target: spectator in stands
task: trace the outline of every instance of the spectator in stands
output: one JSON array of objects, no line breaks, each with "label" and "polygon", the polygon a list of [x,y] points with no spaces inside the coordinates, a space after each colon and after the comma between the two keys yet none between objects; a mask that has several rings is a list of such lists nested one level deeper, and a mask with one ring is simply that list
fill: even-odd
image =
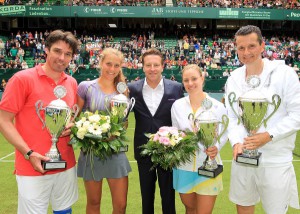
[{"label": "spectator in stands", "polygon": [[212,60],[210,65],[211,69],[217,69],[218,67],[217,62],[216,64],[215,60]]},{"label": "spectator in stands", "polygon": [[[199,151],[195,151],[195,154],[191,161],[181,165],[177,168],[173,168],[173,186],[175,190],[179,192],[181,200],[185,207],[186,213],[212,213],[213,208],[218,194],[222,191],[223,187],[222,179],[222,175],[219,175],[215,178],[210,178],[202,175],[198,175],[198,168],[201,167],[208,156],[212,159],[216,159],[217,163],[222,165],[219,153],[220,150],[227,141],[227,135],[223,135],[217,145],[205,149],[203,146],[199,146]],[[176,127],[180,130],[187,131],[185,130],[193,131],[194,128],[190,120],[190,114],[195,115],[197,118],[204,110],[202,106],[202,101],[212,102],[213,108],[210,108],[220,121],[222,121],[222,116],[226,114],[226,109],[222,103],[210,97],[207,93],[203,92],[203,88],[205,79],[199,66],[191,64],[182,69],[182,74],[183,84],[189,96],[177,100],[174,103],[171,110],[172,122],[172,126]]]},{"label": "spectator in stands", "polygon": [[9,40],[8,39],[5,43],[5,46],[6,56],[12,56],[10,54],[11,44]]},{"label": "spectator in stands", "polygon": [[36,40],[29,40],[29,47],[31,51],[31,56],[34,57],[35,57],[36,51],[37,53]]},{"label": "spectator in stands", "polygon": [[298,72],[299,70],[298,65],[296,63],[293,68],[294,70],[294,71]]},{"label": "spectator in stands", "polygon": [[[282,61],[270,61],[266,58],[262,59],[262,53],[264,50],[265,46],[260,29],[255,26],[250,25],[242,27],[236,32],[235,37],[239,60],[245,65],[233,71],[228,79],[226,86],[226,105],[230,122],[228,128],[229,137],[233,150],[234,159],[236,160],[237,155],[243,153],[243,148],[250,150],[258,149],[263,154],[258,167],[251,167],[232,161],[230,192],[229,196],[230,200],[236,204],[238,213],[254,213],[256,203],[261,200],[265,213],[272,213],[283,214],[287,212],[289,206],[299,209],[299,203],[296,176],[292,162],[296,136],[297,132],[300,128],[300,86],[298,77],[291,67],[286,66]],[[254,86],[249,82],[249,78],[256,78],[256,83],[262,80],[256,89],[267,97],[270,97],[277,93],[281,99],[281,104],[277,110],[267,122],[266,127],[262,125],[252,136],[248,136],[246,130],[242,124],[238,124],[238,119],[232,108],[227,96],[233,91],[236,95],[236,100]],[[238,104],[234,107],[236,113]],[[271,114],[268,110],[267,115]]]},{"label": "spectator in stands", "polygon": [[18,31],[15,38],[19,41],[21,41],[22,37],[21,36],[20,31]]},{"label": "spectator in stands", "polygon": [[42,43],[41,42],[37,40],[36,47],[37,54],[41,54],[43,52]]},{"label": "spectator in stands", "polygon": [[129,84],[130,97],[134,97],[136,101],[135,105],[133,109],[136,121],[136,129],[134,139],[134,154],[137,161],[142,199],[142,214],[154,214],[154,203],[156,184],[157,178],[159,183],[162,206],[162,213],[167,214],[175,214],[175,193],[172,184],[172,172],[164,170],[159,166],[151,170],[153,164],[150,157],[142,157],[140,153],[141,151],[140,146],[147,143],[148,139],[145,135],[146,132],[155,133],[162,126],[171,126],[171,117],[170,110],[172,105],[175,100],[183,96],[182,86],[177,82],[162,78],[163,66],[164,61],[161,52],[156,49],[149,49],[143,54],[142,58],[143,68],[146,78],[140,80]]},{"label": "spectator in stands", "polygon": [[67,162],[67,168],[60,170],[45,170],[40,161],[49,161],[49,157],[43,155],[50,150],[51,144],[51,137],[47,130],[42,128],[43,126],[36,113],[35,107],[36,101],[41,100],[46,105],[57,98],[52,90],[57,91],[54,87],[58,84],[67,91],[67,96],[61,98],[66,102],[68,106],[73,106],[76,101],[77,84],[75,79],[64,74],[64,72],[77,48],[77,41],[71,33],[56,30],[49,35],[47,43],[47,60],[45,64],[29,69],[18,72],[11,78],[6,86],[0,105],[0,131],[3,135],[16,149],[15,167],[15,171],[19,194],[18,203],[18,214],[44,213],[48,212],[49,201],[51,203],[54,214],[63,214],[72,213],[71,205],[78,199],[78,192],[76,172],[75,166],[76,162],[73,148],[68,144],[71,124],[67,124],[65,129],[59,137],[57,145],[61,154],[61,158]]},{"label": "spectator in stands", "polygon": [[4,55],[5,53],[5,44],[1,38],[0,40],[0,55]]},{"label": "spectator in stands", "polygon": [[229,77],[230,75],[229,71],[227,70],[229,69],[225,69],[222,75],[224,76],[222,77]]},{"label": "spectator in stands", "polygon": [[188,41],[188,39],[186,39],[185,41],[184,39],[183,47],[184,51],[184,55],[185,57],[188,56],[189,52],[189,49],[190,45]]},{"label": "spectator in stands", "polygon": [[6,64],[6,61],[4,55],[1,55],[0,53],[0,63]]},{"label": "spectator in stands", "polygon": [[233,64],[231,60],[229,59],[228,58],[225,64],[228,66],[233,66]]},{"label": "spectator in stands", "polygon": [[27,63],[24,59],[21,64],[21,68],[22,70],[27,69],[29,68]]},{"label": "spectator in stands", "polygon": [[1,84],[1,91],[4,91],[7,83],[8,82],[4,79],[2,79]]},{"label": "spectator in stands", "polygon": [[17,56],[19,59],[21,63],[24,59],[25,52],[24,51],[21,47],[19,47],[17,52]]},{"label": "spectator in stands", "polygon": [[209,73],[208,73],[206,68],[203,68],[203,70],[202,74],[204,78],[209,77]]},{"label": "spectator in stands", "polygon": [[11,56],[13,60],[15,60],[17,55],[18,50],[14,45],[10,50],[10,56]]},{"label": "spectator in stands", "polygon": [[[87,197],[86,213],[100,213],[100,205],[102,194],[102,189],[103,179],[106,178],[111,192],[113,207],[113,213],[120,213],[125,214],[126,210],[128,185],[128,175],[131,169],[127,158],[125,152],[121,152],[114,154],[106,159],[102,160],[90,154],[89,155],[81,151],[78,161],[78,176],[83,178],[85,186]],[[101,72],[100,77],[94,80],[81,82],[78,87],[78,104],[81,110],[94,112],[98,110],[105,111],[105,100],[106,98],[110,99],[118,93],[116,86],[118,82],[125,82],[125,78],[123,75],[121,67],[123,60],[123,54],[118,50],[111,48],[105,48],[102,53],[99,65]],[[85,162],[89,162],[92,157],[93,163],[93,167]]]}]

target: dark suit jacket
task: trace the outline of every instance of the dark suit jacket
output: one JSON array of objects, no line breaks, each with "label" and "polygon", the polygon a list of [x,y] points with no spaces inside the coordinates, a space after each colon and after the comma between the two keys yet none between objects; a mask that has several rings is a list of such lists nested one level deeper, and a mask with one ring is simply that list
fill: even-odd
[{"label": "dark suit jacket", "polygon": [[145,135],[145,133],[156,133],[160,127],[165,126],[172,126],[171,117],[171,108],[173,103],[179,98],[183,97],[183,93],[182,84],[167,79],[163,79],[164,85],[164,94],[162,98],[161,102],[154,116],[150,112],[144,100],[142,92],[144,84],[145,79],[144,79],[131,83],[128,85],[130,92],[130,97],[134,97],[136,102],[133,109],[135,116],[136,123],[134,139],[134,151],[135,159],[138,160],[145,158],[140,156],[141,149],[138,147],[147,143],[148,139]]}]

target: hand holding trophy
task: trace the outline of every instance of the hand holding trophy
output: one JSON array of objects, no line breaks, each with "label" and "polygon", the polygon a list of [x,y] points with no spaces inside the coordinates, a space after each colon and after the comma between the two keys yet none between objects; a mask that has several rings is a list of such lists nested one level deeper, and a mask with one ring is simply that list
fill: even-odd
[{"label": "hand holding trophy", "polygon": [[[196,128],[197,134],[201,144],[203,145],[205,149],[215,146],[225,132],[227,128],[229,121],[227,115],[222,115],[222,121],[219,121],[215,114],[211,111],[212,103],[209,99],[205,98],[202,103],[202,106],[205,110],[193,121]],[[218,165],[215,159],[211,159],[208,155],[202,166],[198,168],[198,174],[213,178],[218,176],[223,170],[223,165]],[[220,134],[220,123],[224,128]]]},{"label": "hand holding trophy", "polygon": [[[265,127],[267,122],[270,118],[277,110],[279,107],[281,102],[281,98],[275,93],[272,97],[272,103],[269,103],[266,97],[260,92],[256,89],[260,84],[260,78],[254,74],[247,79],[247,83],[252,89],[247,92],[241,96],[236,101],[236,94],[232,91],[228,96],[229,104],[238,119],[238,125],[241,121],[247,132],[249,137],[250,136],[254,135],[263,123]],[[240,163],[258,166],[261,155],[261,153],[256,149],[253,150],[243,149],[243,154],[237,156],[236,161]],[[272,113],[267,117],[266,116],[267,111],[269,105],[273,105],[274,109]],[[238,103],[238,114],[235,110],[233,103]]]},{"label": "hand holding trophy", "polygon": [[[35,105],[37,114],[42,123],[44,128],[46,127],[51,137],[52,144],[50,150],[44,155],[51,159],[48,161],[42,161],[42,165],[44,170],[65,169],[67,163],[63,159],[62,161],[60,153],[57,148],[57,141],[65,127],[69,123],[71,119],[72,113],[74,118],[76,117],[79,111],[78,105],[76,104],[70,109],[64,100],[60,100],[65,96],[67,92],[64,86],[59,85],[54,88],[54,94],[58,99],[51,101],[49,105],[43,108],[43,102],[40,100],[37,101]],[[43,119],[40,113],[41,110],[45,111],[45,118]]]}]

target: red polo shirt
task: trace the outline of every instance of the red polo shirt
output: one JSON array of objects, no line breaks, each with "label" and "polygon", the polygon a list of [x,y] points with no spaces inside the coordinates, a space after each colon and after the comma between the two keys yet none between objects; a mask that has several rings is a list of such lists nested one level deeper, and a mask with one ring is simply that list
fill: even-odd
[{"label": "red polo shirt", "polygon": [[[17,130],[31,149],[43,155],[48,152],[51,146],[51,137],[46,128],[42,130],[42,123],[38,117],[35,107],[35,103],[40,99],[43,103],[43,107],[45,107],[53,100],[57,99],[53,92],[54,88],[58,85],[64,86],[67,90],[67,94],[63,99],[70,108],[76,103],[77,83],[74,78],[62,72],[59,82],[56,84],[53,79],[49,78],[45,73],[40,64],[38,66],[18,72],[9,80],[0,103],[0,109],[10,112],[15,114],[15,125]],[[16,150],[15,165],[15,174],[29,176],[39,176],[43,174],[35,171],[29,161],[24,158],[23,154]],[[72,146],[68,145],[69,137],[61,137],[57,143],[58,150],[60,151],[62,159],[67,161],[67,169],[75,166],[76,162]],[[55,174],[64,170],[51,170],[45,174]],[[42,118],[44,115],[44,111],[41,111]]]}]

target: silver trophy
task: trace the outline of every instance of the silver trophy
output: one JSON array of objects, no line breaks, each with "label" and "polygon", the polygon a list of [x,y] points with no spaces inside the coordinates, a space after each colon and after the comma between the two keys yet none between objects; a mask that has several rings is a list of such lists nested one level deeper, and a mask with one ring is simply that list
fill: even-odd
[{"label": "silver trophy", "polygon": [[130,99],[126,97],[123,93],[127,90],[127,86],[126,83],[122,82],[119,82],[117,85],[117,90],[119,93],[119,94],[114,96],[110,101],[110,111],[112,115],[117,115],[118,119],[119,117],[119,122],[123,122],[127,119],[130,112],[133,108],[135,104],[135,100],[133,97]]},{"label": "silver trophy", "polygon": [[[43,125],[43,129],[46,127],[51,137],[52,144],[50,150],[44,155],[51,159],[48,161],[42,161],[42,165],[44,170],[65,169],[66,167],[66,161],[61,159],[61,155],[57,148],[57,143],[60,136],[66,125],[70,122],[72,114],[74,119],[78,115],[79,109],[78,105],[76,104],[70,109],[65,101],[60,99],[65,96],[67,92],[64,86],[59,85],[54,88],[54,94],[58,99],[51,101],[49,105],[43,108],[43,103],[40,99],[35,103],[36,112]],[[42,117],[40,113],[41,110],[45,112],[44,119]]]},{"label": "silver trophy", "polygon": [[[272,97],[272,103],[269,103],[266,97],[260,92],[256,89],[260,84],[260,77],[255,75],[248,77],[247,82],[251,89],[236,100],[236,94],[232,91],[228,96],[229,103],[234,113],[238,119],[238,125],[241,121],[249,136],[254,135],[263,123],[266,128],[267,122],[277,110],[280,106],[281,100],[280,96],[275,93]],[[236,161],[240,163],[258,166],[260,158],[262,154],[256,149],[253,150],[243,149],[243,154],[238,155]],[[273,105],[274,109],[270,115],[266,117],[267,110],[269,105]],[[238,103],[238,112],[236,112],[233,103]]]},{"label": "silver trophy", "polygon": [[[220,139],[225,132],[228,126],[229,120],[226,114],[222,116],[222,121],[219,121],[215,114],[211,111],[212,103],[209,99],[205,98],[202,103],[202,107],[205,109],[194,121],[194,125],[197,131],[197,135],[201,143],[204,147],[206,149],[213,146],[218,142],[220,142]],[[218,176],[223,170],[223,165],[218,165],[215,159],[211,159],[208,155],[202,166],[198,168],[198,174],[201,175],[214,178]],[[223,126],[223,131],[220,130],[220,124],[224,125]]]},{"label": "silver trophy", "polygon": [[[110,99],[112,100],[106,100],[106,102],[109,102],[110,106],[110,111],[108,108],[107,111],[109,111],[113,116],[117,116],[118,120],[118,123],[122,123],[126,121],[128,117],[130,112],[133,108],[135,104],[135,99],[132,97],[131,99],[127,98],[128,97],[123,94],[127,89],[127,87],[126,83],[122,82],[119,82],[117,85],[117,90],[119,93],[118,95],[112,96],[114,97]],[[128,150],[128,145],[120,149],[120,152],[127,152]]]}]

